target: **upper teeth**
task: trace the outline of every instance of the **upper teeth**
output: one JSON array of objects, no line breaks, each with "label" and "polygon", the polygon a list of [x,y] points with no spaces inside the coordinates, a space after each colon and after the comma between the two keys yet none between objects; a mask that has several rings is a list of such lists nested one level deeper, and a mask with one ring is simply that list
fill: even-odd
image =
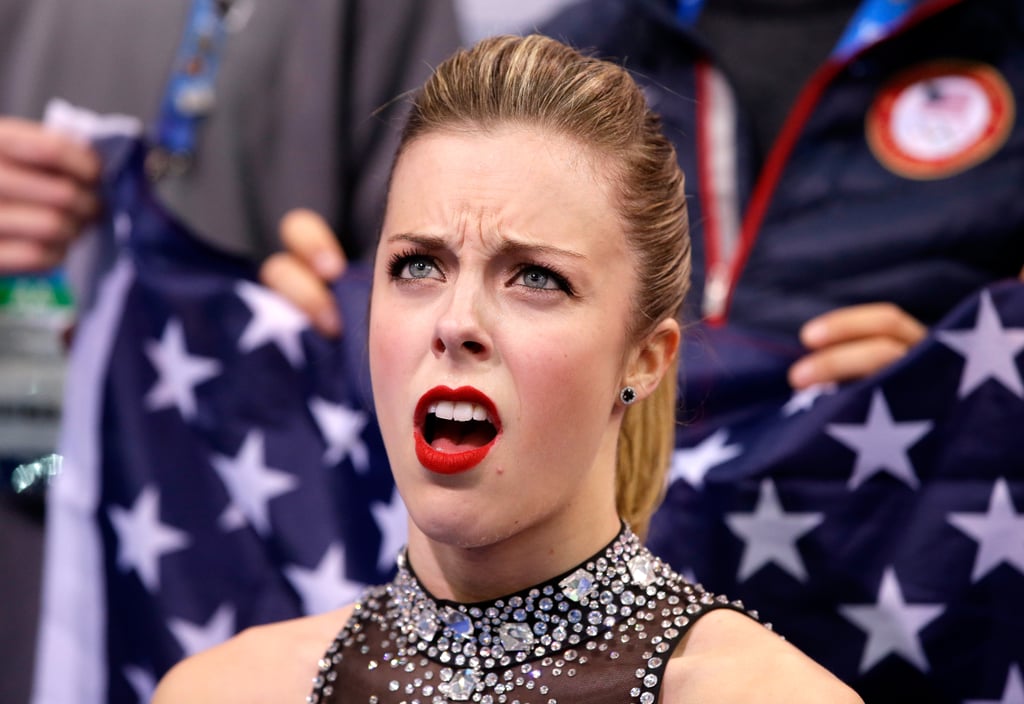
[{"label": "upper teeth", "polygon": [[484,421],[488,420],[487,411],[483,406],[469,402],[438,401],[429,405],[428,412],[443,420],[451,420],[463,422],[473,420],[480,421]]}]

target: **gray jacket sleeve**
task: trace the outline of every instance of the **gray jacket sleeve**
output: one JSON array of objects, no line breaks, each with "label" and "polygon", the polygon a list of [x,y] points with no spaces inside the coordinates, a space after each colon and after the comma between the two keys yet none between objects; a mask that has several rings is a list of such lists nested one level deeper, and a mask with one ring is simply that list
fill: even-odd
[{"label": "gray jacket sleeve", "polygon": [[[353,256],[368,256],[378,226],[393,149],[400,94],[420,84],[431,68],[459,44],[452,0],[308,0],[300,4],[275,0],[236,0],[237,11],[218,76],[214,111],[201,125],[195,163],[186,175],[165,178],[158,187],[166,203],[208,241],[232,252],[260,258],[278,247],[277,225],[281,216],[293,207],[309,207],[328,218]],[[0,0],[0,16],[17,18],[17,31],[4,30],[13,39],[0,56],[0,112],[38,119],[49,97],[60,97],[96,111],[129,113],[154,126],[191,0],[165,0],[143,3],[131,0]]]}]

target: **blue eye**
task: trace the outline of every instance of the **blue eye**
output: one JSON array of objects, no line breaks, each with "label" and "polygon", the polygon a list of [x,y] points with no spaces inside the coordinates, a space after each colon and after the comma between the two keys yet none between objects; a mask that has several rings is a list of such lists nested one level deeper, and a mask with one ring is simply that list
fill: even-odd
[{"label": "blue eye", "polygon": [[558,287],[553,281],[553,277],[543,270],[535,267],[525,270],[521,275],[521,280],[524,285],[531,288],[545,289]]},{"label": "blue eye", "polygon": [[422,258],[407,262],[400,273],[403,278],[429,278],[435,269],[432,263]]},{"label": "blue eye", "polygon": [[560,290],[568,293],[572,292],[565,278],[544,267],[533,265],[522,267],[516,278],[516,282],[525,287],[540,290]]},{"label": "blue eye", "polygon": [[402,254],[393,258],[389,265],[389,270],[392,278],[409,280],[422,279],[442,279],[443,275],[437,265],[435,259],[429,256],[420,254]]}]

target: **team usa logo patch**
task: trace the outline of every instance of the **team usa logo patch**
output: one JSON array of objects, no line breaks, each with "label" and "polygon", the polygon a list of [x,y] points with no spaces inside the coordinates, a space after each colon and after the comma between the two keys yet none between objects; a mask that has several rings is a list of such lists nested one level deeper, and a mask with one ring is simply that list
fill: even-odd
[{"label": "team usa logo patch", "polygon": [[985,160],[1001,148],[1008,138],[1015,119],[1015,105],[1013,95],[1005,80],[995,68],[984,63],[946,60],[930,62],[901,73],[883,87],[866,116],[866,137],[872,151],[881,164],[894,173],[910,179],[925,180],[945,178],[961,172]]}]

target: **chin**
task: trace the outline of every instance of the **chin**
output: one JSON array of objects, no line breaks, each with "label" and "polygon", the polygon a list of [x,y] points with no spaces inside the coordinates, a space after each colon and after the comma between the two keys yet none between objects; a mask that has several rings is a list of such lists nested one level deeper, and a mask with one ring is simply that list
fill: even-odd
[{"label": "chin", "polygon": [[482,547],[494,541],[496,536],[491,526],[483,525],[487,521],[481,521],[479,516],[468,511],[450,510],[438,507],[415,513],[410,512],[410,519],[415,528],[431,542],[456,548],[469,549]]},{"label": "chin", "polygon": [[487,547],[513,536],[521,529],[522,525],[519,521],[505,520],[492,510],[480,510],[461,501],[426,501],[416,507],[409,507],[411,526],[433,543],[461,549],[475,549]]}]

